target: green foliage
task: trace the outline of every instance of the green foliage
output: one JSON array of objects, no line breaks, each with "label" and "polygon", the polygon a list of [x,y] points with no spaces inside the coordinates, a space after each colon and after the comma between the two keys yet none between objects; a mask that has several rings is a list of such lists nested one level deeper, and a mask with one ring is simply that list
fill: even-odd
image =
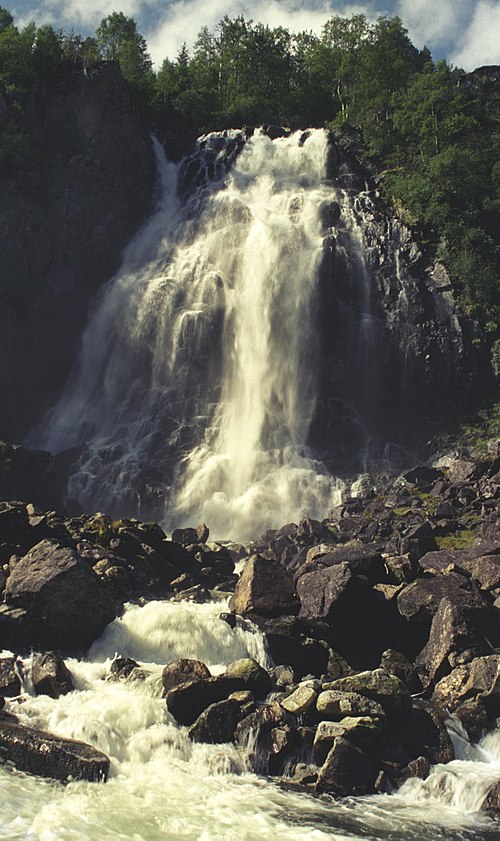
[{"label": "green foliage", "polygon": [[330,17],[319,36],[307,32],[292,34],[282,27],[269,27],[240,16],[222,19],[213,32],[203,26],[190,54],[185,45],[154,74],[146,43],[133,18],[114,11],[101,21],[93,38],[59,32],[49,26],[16,28],[11,13],[0,6],[0,108],[8,109],[0,132],[0,167],[20,166],[30,150],[21,119],[29,91],[36,85],[60,81],[102,60],[118,62],[135,101],[150,122],[171,131],[177,127],[193,133],[245,124],[276,123],[299,127],[327,125],[339,130],[354,128],[362,139],[367,164],[377,171],[384,170],[383,201],[420,235],[423,247],[434,248],[447,267],[463,310],[480,318],[493,340],[500,332],[499,258],[498,235],[500,228],[500,101],[492,74],[477,71],[468,75],[442,61],[434,64],[427,49],[416,49],[399,17],[380,17],[371,24],[363,14]]}]

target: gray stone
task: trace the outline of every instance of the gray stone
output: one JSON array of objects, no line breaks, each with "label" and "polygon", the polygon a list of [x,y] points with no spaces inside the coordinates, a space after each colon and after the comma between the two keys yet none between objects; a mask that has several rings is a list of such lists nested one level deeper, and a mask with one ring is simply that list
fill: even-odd
[{"label": "gray stone", "polygon": [[362,751],[348,740],[341,737],[337,737],[318,775],[315,791],[332,793],[339,796],[362,795],[373,793],[379,769],[376,763]]},{"label": "gray stone", "polygon": [[203,711],[188,731],[189,738],[193,741],[214,744],[220,744],[229,742],[233,740],[236,727],[241,717],[241,706],[237,700],[230,698],[210,705]]},{"label": "gray stone", "polygon": [[52,734],[21,725],[11,720],[0,718],[0,757],[3,762],[11,762],[18,770],[37,775],[63,781],[73,780],[106,781],[109,771],[110,760],[105,754],[82,742],[61,738]]},{"label": "gray stone", "polygon": [[307,711],[310,707],[314,705],[318,697],[317,693],[313,688],[303,685],[299,685],[299,687],[291,694],[280,701],[281,705],[286,711],[295,715],[301,715]]},{"label": "gray stone", "polygon": [[48,652],[34,657],[32,668],[32,676],[34,688],[37,695],[47,695],[56,699],[62,695],[67,694],[74,690],[73,680],[70,672],[66,666],[62,657],[55,652]]},{"label": "gray stone", "polygon": [[358,693],[326,689],[317,697],[316,707],[319,714],[326,719],[336,721],[341,720],[347,716],[352,717],[367,716],[384,718],[385,714],[382,706],[378,703]]}]

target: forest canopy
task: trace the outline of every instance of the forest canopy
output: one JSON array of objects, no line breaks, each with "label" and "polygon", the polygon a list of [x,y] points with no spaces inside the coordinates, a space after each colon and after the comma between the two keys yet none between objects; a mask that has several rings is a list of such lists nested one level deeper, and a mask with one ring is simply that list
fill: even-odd
[{"label": "forest canopy", "polygon": [[423,244],[436,251],[448,268],[463,308],[479,317],[492,336],[499,334],[499,234],[500,184],[498,71],[494,68],[468,74],[441,61],[435,64],[428,50],[414,47],[399,17],[380,17],[372,24],[361,14],[330,17],[319,36],[309,32],[292,33],[283,27],[271,27],[242,17],[224,17],[213,31],[202,27],[190,52],[184,44],[174,59],[166,58],[158,69],[154,70],[146,42],[133,19],[115,11],[101,21],[92,38],[33,24],[18,30],[9,11],[0,6],[0,170],[22,169],[32,152],[32,139],[23,116],[29,96],[39,87],[59,83],[101,61],[117,61],[136,105],[159,135],[168,127],[193,135],[207,131],[250,124],[275,123],[292,127],[322,126],[357,136],[365,164],[374,173],[382,174],[381,189],[386,203],[416,230]]}]

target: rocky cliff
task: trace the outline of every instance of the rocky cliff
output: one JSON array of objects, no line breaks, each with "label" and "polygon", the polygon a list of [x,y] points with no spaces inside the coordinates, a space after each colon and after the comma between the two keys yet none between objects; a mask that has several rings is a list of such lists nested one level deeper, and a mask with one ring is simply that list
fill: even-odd
[{"label": "rocky cliff", "polygon": [[0,390],[3,408],[0,424],[0,436],[19,442],[60,392],[75,357],[89,305],[96,292],[118,267],[121,250],[149,211],[154,184],[154,165],[149,131],[131,101],[117,64],[103,63],[85,72],[79,72],[52,86],[40,86],[31,92],[23,118],[23,128],[29,137],[31,150],[28,164],[21,170],[4,172],[0,202]]}]

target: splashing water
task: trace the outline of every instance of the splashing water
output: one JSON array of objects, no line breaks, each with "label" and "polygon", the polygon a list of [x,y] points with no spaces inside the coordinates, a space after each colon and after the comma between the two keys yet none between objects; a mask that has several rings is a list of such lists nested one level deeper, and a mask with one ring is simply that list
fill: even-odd
[{"label": "splashing water", "polygon": [[[325,181],[328,135],[321,129],[272,141],[260,131],[246,141],[238,131],[201,137],[195,152],[177,167],[167,162],[159,143],[155,144],[162,188],[157,211],[126,249],[122,270],[106,289],[85,334],[79,364],[57,406],[28,441],[55,451],[88,442],[70,491],[86,507],[123,515],[154,516],[174,526],[205,519],[216,536],[249,539],[268,527],[305,516],[322,517],[340,500],[342,484],[330,476],[306,445],[316,409],[319,343],[317,335],[318,279],[324,236],[323,208],[334,199],[343,209],[343,249],[352,252],[352,262],[362,266],[360,224],[349,194]],[[365,357],[369,342],[369,318],[362,315],[360,345]],[[369,279],[365,269],[363,298],[369,306]]]}]

